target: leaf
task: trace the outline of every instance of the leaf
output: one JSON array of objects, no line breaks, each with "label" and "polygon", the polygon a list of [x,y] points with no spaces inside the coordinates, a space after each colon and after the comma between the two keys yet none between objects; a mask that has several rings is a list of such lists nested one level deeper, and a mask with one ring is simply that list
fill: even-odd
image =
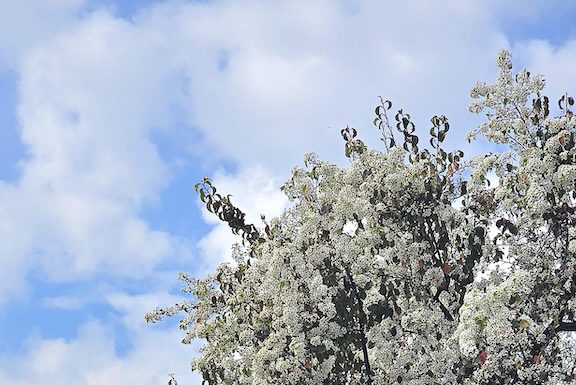
[{"label": "leaf", "polygon": [[488,355],[488,354],[484,349],[479,355],[479,359],[481,364],[484,364],[486,362]]},{"label": "leaf", "polygon": [[535,365],[536,364],[540,364],[541,363],[542,355],[540,352],[539,354],[535,355],[533,360],[534,360]]},{"label": "leaf", "polygon": [[438,140],[441,142],[443,142],[446,136],[446,132],[445,130],[442,130],[438,131]]},{"label": "leaf", "polygon": [[402,124],[405,129],[407,128],[410,122],[406,117],[403,117],[402,120]]},{"label": "leaf", "polygon": [[483,227],[479,226],[477,226],[476,228],[475,226],[474,233],[475,235],[482,239],[485,235],[485,229]]},{"label": "leaf", "polygon": [[444,150],[440,149],[439,148],[438,154],[441,159],[444,160],[447,158],[447,154]]},{"label": "leaf", "polygon": [[518,234],[518,230],[516,226],[516,225],[512,224],[514,223],[508,222],[508,226],[507,227],[510,233],[514,235],[516,235]]},{"label": "leaf", "polygon": [[542,107],[541,99],[539,98],[534,100],[533,101],[533,108],[539,113],[541,111]]},{"label": "leaf", "polygon": [[414,123],[410,122],[408,127],[409,127],[408,131],[411,133],[413,133],[415,131],[415,127]]}]

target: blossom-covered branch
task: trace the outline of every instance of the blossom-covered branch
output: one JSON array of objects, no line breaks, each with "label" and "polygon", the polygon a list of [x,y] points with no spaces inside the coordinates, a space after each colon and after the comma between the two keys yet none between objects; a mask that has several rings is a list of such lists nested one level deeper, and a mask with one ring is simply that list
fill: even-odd
[{"label": "blossom-covered branch", "polygon": [[342,168],[309,154],[282,188],[294,205],[260,229],[244,222],[244,214],[206,180],[196,186],[203,202],[245,241],[232,249],[236,264],[221,264],[215,274],[198,280],[181,275],[192,300],[150,313],[147,319],[153,322],[181,311],[185,316],[180,325],[186,333],[185,343],[196,337],[206,341],[193,366],[208,384],[296,385],[433,384],[491,385],[496,384],[573,384],[575,380],[576,280],[576,119],[572,112],[574,98],[562,95],[556,112],[543,94],[544,79],[525,70],[514,75],[509,53],[502,51],[498,57],[498,75],[494,84],[478,83],[472,88],[470,111],[485,114],[487,119],[468,138],[482,135],[501,149],[465,161],[463,151],[446,149],[444,142],[451,126],[445,115],[433,116],[423,141],[409,114],[401,109],[392,114],[392,102],[381,99],[374,120],[385,144],[383,151],[370,149],[358,138],[358,131],[348,126],[341,131],[350,167]]}]

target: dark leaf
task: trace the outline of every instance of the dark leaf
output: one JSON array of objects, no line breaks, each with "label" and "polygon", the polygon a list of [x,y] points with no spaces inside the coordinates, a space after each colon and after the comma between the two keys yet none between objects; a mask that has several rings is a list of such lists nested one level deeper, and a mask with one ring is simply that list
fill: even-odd
[{"label": "dark leaf", "polygon": [[438,131],[438,140],[441,142],[443,142],[446,136],[446,132],[445,130],[442,130]]}]

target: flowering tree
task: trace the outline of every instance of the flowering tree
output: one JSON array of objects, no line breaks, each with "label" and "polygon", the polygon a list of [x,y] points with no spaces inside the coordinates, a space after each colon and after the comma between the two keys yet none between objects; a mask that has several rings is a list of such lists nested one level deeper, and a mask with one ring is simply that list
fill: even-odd
[{"label": "flowering tree", "polygon": [[450,126],[445,116],[433,116],[426,148],[421,144],[409,115],[400,110],[392,117],[390,101],[380,101],[374,121],[386,146],[384,152],[367,149],[351,127],[341,131],[351,165],[344,169],[307,154],[304,169],[297,169],[282,188],[294,205],[260,229],[245,222],[244,215],[206,179],[195,187],[206,206],[244,239],[232,249],[236,264],[221,264],[215,274],[199,280],[180,275],[193,299],[146,315],[149,322],[184,311],[180,327],[186,331],[185,344],[198,337],[205,340],[200,356],[193,361],[193,368],[201,372],[206,384],[351,384],[576,384],[576,355],[570,333],[576,330],[576,233],[574,208],[576,195],[576,120],[571,110],[574,100],[565,94],[559,101],[559,115],[551,115],[548,97],[542,95],[544,80],[524,70],[514,76],[509,53],[502,51],[498,58],[499,75],[493,86],[478,82],[472,90],[471,112],[485,112],[487,119],[470,137],[482,135],[506,150],[463,161],[463,151],[446,151],[443,143]]}]

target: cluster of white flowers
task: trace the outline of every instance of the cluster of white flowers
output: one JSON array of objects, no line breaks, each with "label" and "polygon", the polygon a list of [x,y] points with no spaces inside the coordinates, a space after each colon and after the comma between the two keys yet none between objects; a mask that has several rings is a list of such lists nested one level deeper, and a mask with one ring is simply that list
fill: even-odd
[{"label": "cluster of white flowers", "polygon": [[[433,155],[413,148],[414,139],[404,132],[405,147],[393,147],[386,153],[357,146],[351,166],[344,169],[318,159],[314,154],[305,155],[305,168],[297,168],[282,189],[294,204],[268,224],[260,240],[234,248],[235,266],[221,265],[215,275],[199,280],[181,276],[194,300],[149,314],[152,321],[181,310],[188,314],[180,324],[187,334],[185,342],[193,338],[206,339],[200,355],[193,364],[209,385],[224,384],[262,385],[267,384],[369,385],[402,384],[563,384],[572,381],[575,353],[566,347],[564,335],[575,329],[576,303],[576,236],[573,198],[576,181],[576,124],[567,100],[561,117],[551,117],[546,99],[540,95],[545,81],[524,71],[514,77],[509,53],[502,52],[497,59],[500,71],[495,84],[477,83],[472,90],[472,112],[486,111],[489,119],[476,130],[494,142],[509,145],[505,152],[478,157],[468,163],[472,173],[466,182],[458,172],[458,159],[442,150]],[[498,184],[488,185],[491,172],[498,177]],[[506,262],[506,269],[493,268],[496,261]]]}]

